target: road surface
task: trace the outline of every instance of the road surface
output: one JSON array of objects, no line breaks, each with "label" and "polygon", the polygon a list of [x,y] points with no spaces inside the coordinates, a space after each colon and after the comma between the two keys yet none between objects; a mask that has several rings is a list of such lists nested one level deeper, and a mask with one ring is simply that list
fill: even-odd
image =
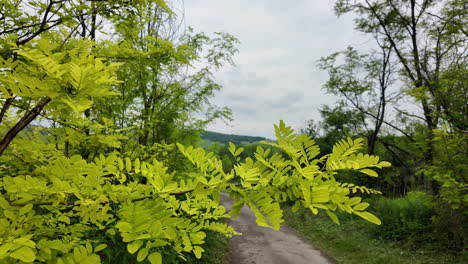
[{"label": "road surface", "polygon": [[[234,227],[237,232],[244,233],[240,236],[232,236],[230,244],[230,263],[233,264],[333,264],[330,260],[319,251],[305,241],[300,237],[289,227],[282,225],[279,231],[264,227],[258,226],[255,221],[255,217],[248,207],[244,206],[236,219],[232,220],[228,220],[228,223]],[[233,201],[225,194],[221,195],[223,205],[229,210]]]}]

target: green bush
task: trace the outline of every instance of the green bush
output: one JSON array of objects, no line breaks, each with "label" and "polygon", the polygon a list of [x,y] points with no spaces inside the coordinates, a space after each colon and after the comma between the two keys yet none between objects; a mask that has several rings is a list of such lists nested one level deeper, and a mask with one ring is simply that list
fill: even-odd
[{"label": "green bush", "polygon": [[453,209],[450,204],[445,203],[438,201],[434,208],[436,216],[433,218],[433,222],[436,238],[439,243],[443,247],[455,251],[459,251],[463,254],[468,257],[468,214],[464,211],[467,210],[463,208],[457,209]]},{"label": "green bush", "polygon": [[381,198],[376,202],[374,207],[375,213],[382,221],[382,225],[378,226],[373,226],[371,231],[374,235],[388,239],[403,240],[401,239],[410,238],[413,240],[419,240],[427,238],[428,234],[432,233],[433,227],[431,220],[431,218],[434,214],[434,212],[431,200],[431,196],[421,192],[410,192],[404,197],[395,199],[389,198]]}]

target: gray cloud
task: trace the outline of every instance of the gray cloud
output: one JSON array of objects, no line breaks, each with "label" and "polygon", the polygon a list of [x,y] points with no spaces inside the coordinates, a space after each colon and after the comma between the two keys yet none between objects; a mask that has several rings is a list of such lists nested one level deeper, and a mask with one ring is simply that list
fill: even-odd
[{"label": "gray cloud", "polygon": [[[227,72],[224,80],[222,80],[225,86],[240,87],[250,87],[267,86],[270,80],[268,78],[260,76],[255,72],[249,72],[243,71],[238,67],[234,68],[231,68],[231,70]],[[237,91],[235,94],[238,95]]]},{"label": "gray cloud", "polygon": [[286,109],[290,108],[294,105],[298,105],[303,99],[303,93],[300,91],[293,91],[284,95],[284,94],[266,102],[266,104],[269,108],[273,108]]},{"label": "gray cloud", "polygon": [[223,85],[223,89],[213,100],[214,104],[231,107],[235,120],[229,127],[221,122],[211,125],[208,129],[221,132],[264,136],[272,138],[274,134],[272,126],[281,119],[295,128],[301,128],[308,119],[319,119],[319,107],[324,104],[333,104],[336,98],[326,94],[321,88],[327,78],[327,74],[317,69],[316,64],[319,58],[344,49],[349,45],[361,45],[367,42],[365,38],[353,32],[351,16],[338,18],[333,14],[331,1],[321,0],[312,1],[298,0],[293,1],[275,0],[229,0],[215,0],[185,1],[186,24],[194,27],[195,30],[209,32],[223,31],[234,35],[242,42],[238,47],[240,52],[235,57],[236,66],[229,66],[215,74],[216,81]]}]

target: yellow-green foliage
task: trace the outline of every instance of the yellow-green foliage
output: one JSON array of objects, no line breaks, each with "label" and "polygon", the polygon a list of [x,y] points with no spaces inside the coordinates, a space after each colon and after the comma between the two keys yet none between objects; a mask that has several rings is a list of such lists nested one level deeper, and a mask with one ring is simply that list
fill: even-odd
[{"label": "yellow-green foliage", "polygon": [[[222,222],[224,218],[235,217],[245,204],[256,214],[258,224],[278,229],[283,221],[280,203],[288,201],[294,203],[294,208],[305,207],[316,213],[323,210],[338,224],[338,219],[333,212],[338,210],[358,215],[371,222],[381,224],[376,217],[364,210],[369,206],[358,197],[349,198],[350,194],[358,192],[379,193],[367,188],[339,182],[339,170],[356,170],[371,176],[378,176],[372,169],[390,166],[376,157],[358,154],[362,141],[349,139],[338,142],[331,154],[318,158],[319,148],[310,137],[296,134],[282,122],[275,128],[277,143],[263,143],[275,146],[287,154],[287,158],[259,146],[254,156],[241,161],[238,157],[244,150],[231,144],[230,151],[238,160],[231,171],[225,173],[221,161],[212,153],[207,153],[202,149],[177,145],[181,154],[193,164],[194,170],[177,172],[178,165],[164,163],[168,152],[176,151],[174,145],[157,144],[152,147],[134,147],[121,144],[126,134],[112,125],[115,120],[105,116],[91,115],[97,108],[90,108],[105,97],[116,94],[118,64],[112,62],[117,55],[148,56],[153,54],[139,53],[132,48],[72,37],[65,27],[75,28],[76,12],[102,13],[110,21],[115,19],[115,27],[141,26],[128,16],[109,18],[112,9],[133,14],[150,2],[164,8],[164,1],[139,1],[102,1],[103,6],[71,4],[55,8],[57,1],[48,1],[49,6],[37,4],[39,14],[53,11],[62,25],[54,31],[25,13],[24,19],[31,19],[38,35],[25,36],[3,35],[0,44],[0,101],[4,104],[0,116],[0,131],[3,136],[0,154],[0,263],[100,263],[103,251],[117,239],[127,244],[127,251],[139,261],[147,260],[151,263],[162,263],[161,247],[171,247],[183,257],[185,252],[193,253],[197,258],[201,257],[207,229],[229,236],[237,234],[233,228]],[[14,20],[10,26],[18,26],[15,32],[23,28],[23,16],[15,6],[8,5],[7,21]],[[220,195],[223,191],[235,199],[232,212],[228,213],[220,203]],[[24,128],[40,115],[51,122],[50,128],[39,123],[24,133]],[[194,50],[180,45],[180,62],[190,59]],[[157,43],[168,50],[173,49],[170,42],[158,38]],[[212,62],[216,67],[220,67],[220,60],[215,58]],[[211,93],[218,86],[212,86],[207,93]],[[126,33],[137,32],[133,28]]]},{"label": "yellow-green foliage", "polygon": [[[10,43],[12,50],[19,59],[4,59],[0,57],[0,66],[2,70],[0,76],[0,98],[8,98],[12,96],[18,96],[37,100],[45,95],[57,103],[56,110],[62,110],[67,106],[74,111],[81,112],[91,107],[95,98],[117,94],[111,90],[111,85],[118,83],[115,77],[115,71],[118,64],[105,64],[102,58],[97,58],[91,53],[93,42],[84,40],[76,40],[69,44],[66,51],[61,52],[59,43],[52,39],[42,38],[26,46],[19,47]],[[10,71],[4,69],[15,69]]]},{"label": "yellow-green foliage", "polygon": [[[204,230],[212,230],[230,236],[236,233],[233,228],[216,220],[236,215],[244,204],[250,207],[257,217],[257,224],[279,229],[283,214],[280,206],[281,202],[292,201],[295,209],[303,206],[316,213],[323,209],[337,224],[339,220],[333,212],[337,210],[355,214],[375,224],[381,224],[377,218],[364,210],[369,206],[358,197],[349,198],[349,194],[356,191],[376,193],[379,192],[337,181],[339,169],[354,169],[372,175],[369,168],[389,166],[386,162],[379,162],[377,157],[356,154],[361,141],[344,140],[339,142],[332,153],[320,159],[316,159],[319,150],[312,139],[306,136],[294,134],[291,128],[281,123],[275,127],[279,143],[266,143],[282,149],[289,157],[285,158],[278,154],[270,155],[269,151],[259,147],[254,157],[237,164],[231,172],[224,172],[220,160],[211,153],[206,153],[200,148],[178,146],[181,151],[198,169],[183,179],[176,177],[176,172],[170,173],[165,165],[156,160],[150,162],[127,158],[122,158],[115,154],[106,156],[102,155],[89,162],[77,155],[68,158],[57,154],[46,161],[42,161],[29,173],[9,174],[3,170],[0,182],[0,263],[10,263],[18,260],[27,263],[35,261],[57,263],[100,263],[99,251],[106,247],[106,242],[88,237],[89,232],[100,230],[112,236],[121,236],[131,254],[135,254],[139,261],[147,259],[152,263],[162,263],[158,247],[171,245],[177,252],[193,252],[197,257],[201,257],[205,235]],[[229,193],[236,201],[230,215],[221,204],[219,196],[221,192]],[[232,154],[238,155],[243,151],[231,145]]]},{"label": "yellow-green foliage", "polygon": [[[81,112],[90,108],[96,99],[115,94],[111,86],[118,83],[115,77],[115,64],[109,64],[91,54],[94,42],[83,40],[71,40],[62,52],[56,35],[52,35],[19,47],[11,43],[11,49],[17,59],[1,59],[0,98],[7,99],[13,96],[27,100],[51,99],[48,114],[63,126],[47,129],[51,134],[42,135],[40,128],[32,129],[34,142],[23,136],[17,137],[0,159],[0,263],[24,262],[73,263],[100,263],[100,251],[107,247],[105,237],[120,236],[130,254],[135,254],[138,261],[148,260],[152,263],[161,263],[161,255],[157,247],[170,246],[183,257],[182,252],[192,252],[197,258],[201,257],[206,230],[216,231],[229,236],[237,234],[234,229],[218,220],[236,215],[245,204],[255,213],[259,225],[279,229],[283,217],[280,202],[293,201],[296,208],[303,205],[317,214],[319,209],[326,211],[332,220],[339,223],[333,211],[339,210],[356,214],[379,225],[379,220],[365,210],[368,205],[356,197],[350,199],[348,195],[355,191],[378,192],[368,189],[338,182],[334,179],[339,169],[357,170],[372,176],[377,174],[369,168],[389,166],[375,157],[355,153],[361,146],[361,141],[344,140],[338,143],[331,154],[316,160],[319,150],[314,141],[305,135],[297,135],[282,122],[275,127],[278,143],[264,143],[276,146],[289,155],[288,159],[259,147],[254,156],[234,165],[233,170],[226,173],[220,160],[212,153],[207,153],[202,149],[178,145],[179,151],[196,167],[195,171],[178,175],[172,168],[177,167],[148,157],[148,153],[136,156],[133,150],[104,155],[98,153],[99,148],[120,149],[122,136],[111,129],[113,121],[103,118],[101,123],[84,118]],[[232,211],[229,215],[220,203],[220,192],[227,192],[236,200]],[[97,150],[91,155],[83,155],[67,148],[67,144],[93,146]],[[231,144],[230,151],[236,158],[244,150]],[[63,141],[50,144],[59,134]],[[107,234],[99,237],[89,235],[94,233]]]}]

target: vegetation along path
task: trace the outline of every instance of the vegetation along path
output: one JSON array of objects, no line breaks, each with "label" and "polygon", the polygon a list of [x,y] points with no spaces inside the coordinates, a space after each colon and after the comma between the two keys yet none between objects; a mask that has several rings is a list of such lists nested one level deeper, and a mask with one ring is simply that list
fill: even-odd
[{"label": "vegetation along path", "polygon": [[[242,236],[233,236],[230,245],[231,252],[230,263],[235,264],[261,264],[265,263],[274,264],[324,264],[333,263],[319,251],[299,237],[293,230],[284,225],[277,231],[270,228],[258,226],[256,223],[254,214],[248,207],[244,206],[236,219],[229,221],[236,231],[242,233]],[[222,203],[229,209],[233,202],[226,194],[222,194]]]}]

